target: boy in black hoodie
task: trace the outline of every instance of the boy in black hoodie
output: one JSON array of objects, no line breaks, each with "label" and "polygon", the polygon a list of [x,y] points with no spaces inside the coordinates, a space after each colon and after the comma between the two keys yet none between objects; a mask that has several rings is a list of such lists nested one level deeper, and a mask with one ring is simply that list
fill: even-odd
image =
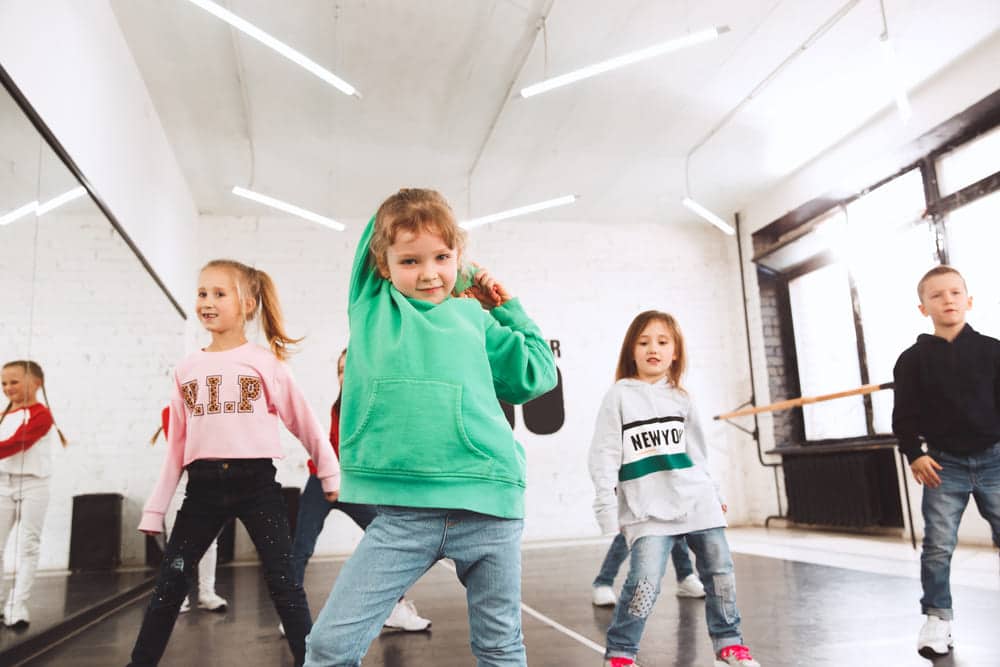
[{"label": "boy in black hoodie", "polygon": [[[965,313],[973,306],[963,278],[953,267],[942,265],[927,272],[918,284],[919,310],[933,321],[934,335],[921,334],[916,343],[901,354],[894,369],[895,389],[893,428],[916,481],[924,486],[922,509],[925,526],[921,556],[922,612],[928,617],[918,637],[918,651],[925,657],[947,654],[952,646],[951,625],[953,614],[950,587],[950,566],[961,518],[971,494],[981,515],[990,523],[994,545],[1000,546],[1000,341],[974,331],[965,321]],[[926,444],[926,452],[921,447],[921,437]]]}]

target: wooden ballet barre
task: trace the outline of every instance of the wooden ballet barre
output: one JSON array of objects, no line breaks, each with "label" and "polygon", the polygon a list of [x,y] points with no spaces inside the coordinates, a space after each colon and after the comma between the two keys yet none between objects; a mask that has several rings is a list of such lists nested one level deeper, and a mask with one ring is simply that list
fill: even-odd
[{"label": "wooden ballet barre", "polygon": [[881,390],[894,388],[893,382],[878,384],[868,384],[854,389],[823,395],[790,399],[763,406],[745,408],[715,416],[714,420],[728,419],[767,412],[785,410],[804,405],[857,395],[867,395]]}]

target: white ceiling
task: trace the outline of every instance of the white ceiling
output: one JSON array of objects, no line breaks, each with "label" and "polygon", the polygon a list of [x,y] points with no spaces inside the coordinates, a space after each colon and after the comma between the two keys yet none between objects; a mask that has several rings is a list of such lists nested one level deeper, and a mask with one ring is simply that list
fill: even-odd
[{"label": "white ceiling", "polygon": [[[357,86],[363,98],[349,97],[184,0],[112,0],[112,4],[201,212],[225,215],[259,214],[261,207],[229,194],[234,184],[248,187],[336,218],[363,219],[398,186],[430,186],[444,191],[460,217],[470,217],[570,193],[583,196],[578,205],[538,215],[540,219],[678,222],[692,217],[683,207],[685,156],[733,107],[845,4],[845,0],[367,0],[229,0],[224,5]],[[893,103],[881,69],[881,23],[878,0],[863,0],[694,154],[690,168],[692,194],[725,217]],[[986,39],[1000,39],[1000,3],[995,0],[886,0],[889,25],[907,85],[916,86]],[[606,58],[716,24],[732,28],[722,38],[527,100],[510,95],[522,86]],[[544,32],[536,29],[547,12]]]}]

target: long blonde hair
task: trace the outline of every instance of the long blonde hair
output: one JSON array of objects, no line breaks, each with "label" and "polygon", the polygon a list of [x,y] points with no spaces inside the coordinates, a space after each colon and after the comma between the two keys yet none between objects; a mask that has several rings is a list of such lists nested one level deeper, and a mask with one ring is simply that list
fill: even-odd
[{"label": "long blonde hair", "polygon": [[678,389],[682,389],[680,381],[686,369],[686,353],[683,335],[675,318],[671,315],[662,311],[648,310],[637,315],[631,323],[623,340],[619,356],[615,379],[634,378],[638,376],[638,371],[635,359],[635,346],[642,332],[650,322],[657,320],[662,322],[668,329],[673,340],[676,359],[672,361],[667,373],[670,383]]},{"label": "long blonde hair", "polygon": [[285,332],[283,316],[275,284],[266,272],[230,259],[216,259],[207,263],[202,270],[213,268],[229,269],[236,274],[237,297],[242,308],[246,297],[252,299],[255,305],[252,310],[246,317],[247,321],[253,320],[259,311],[261,315],[262,329],[273,353],[279,360],[286,360],[292,351],[290,346],[300,342],[304,338],[292,338]]},{"label": "long blonde hair", "polygon": [[[51,415],[52,413],[44,381],[44,373],[40,365],[36,362],[28,360],[15,360],[4,364],[1,368],[21,367],[26,375],[30,375],[39,380],[45,405]],[[53,423],[61,443],[65,447],[69,442],[57,425],[52,415]],[[12,407],[12,401],[9,401],[2,414],[0,414],[0,423],[2,423]]]}]

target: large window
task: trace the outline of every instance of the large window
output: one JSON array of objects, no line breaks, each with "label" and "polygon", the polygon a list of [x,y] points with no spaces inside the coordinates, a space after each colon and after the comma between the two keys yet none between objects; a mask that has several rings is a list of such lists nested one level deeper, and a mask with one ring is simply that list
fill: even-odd
[{"label": "large window", "polygon": [[[794,334],[801,389],[804,395],[815,395],[833,392],[860,385],[860,375],[857,360],[857,340],[853,323],[848,272],[843,264],[836,263],[806,274],[791,281],[788,286],[792,315],[795,325]],[[866,435],[865,407],[860,396],[839,400],[803,406],[803,416],[806,438],[812,440]]]},{"label": "large window", "polygon": [[[918,334],[927,330],[927,323],[919,312],[915,286],[921,276],[938,261],[931,221],[921,218],[926,207],[920,170],[914,169],[847,205],[848,226],[853,247],[857,249],[849,258],[849,268],[857,287],[857,303],[864,336],[864,348],[869,382],[878,384],[892,381],[893,366],[901,351],[912,344]],[[891,433],[892,391],[882,391],[871,394],[874,433]]]},{"label": "large window", "polygon": [[1000,337],[1000,268],[998,264],[998,250],[1000,246],[1000,192],[995,192],[949,214],[947,224],[949,260],[965,277],[970,294],[973,298],[973,308],[967,315],[968,320],[979,332],[995,337]]},{"label": "large window", "polygon": [[[820,210],[820,216],[785,218],[754,234],[755,262],[785,286],[790,310],[790,335],[782,334],[781,347],[794,350],[798,374],[788,385],[789,391],[800,390],[802,396],[828,394],[867,384],[890,383],[895,360],[920,334],[932,332],[932,322],[920,314],[916,283],[927,270],[947,260],[964,274],[975,302],[968,321],[982,333],[1000,338],[1000,283],[997,266],[997,249],[1000,245],[1000,129],[999,125],[951,149],[940,148],[871,190],[838,201],[818,200],[802,206],[801,211]],[[894,392],[886,390],[862,398],[858,396],[803,406],[801,416],[806,442],[890,434]]]},{"label": "large window", "polygon": [[949,195],[995,173],[1000,167],[1000,126],[963,145],[958,148],[943,155],[937,161],[936,168],[941,196]]}]

